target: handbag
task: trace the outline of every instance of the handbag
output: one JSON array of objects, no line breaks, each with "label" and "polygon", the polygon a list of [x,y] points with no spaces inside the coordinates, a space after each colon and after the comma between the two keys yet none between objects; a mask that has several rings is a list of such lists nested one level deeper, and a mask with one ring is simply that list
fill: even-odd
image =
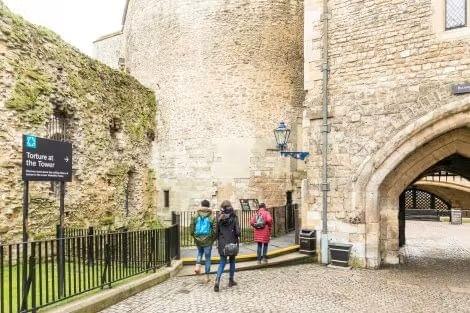
[{"label": "handbag", "polygon": [[235,243],[229,243],[224,246],[224,251],[223,251],[225,256],[235,256],[238,254],[239,250],[239,245]]}]

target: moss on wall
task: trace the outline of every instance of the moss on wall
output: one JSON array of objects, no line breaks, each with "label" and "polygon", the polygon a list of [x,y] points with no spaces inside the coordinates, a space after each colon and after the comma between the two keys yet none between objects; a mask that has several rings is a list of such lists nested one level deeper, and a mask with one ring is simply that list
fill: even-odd
[{"label": "moss on wall", "polygon": [[[140,84],[137,80],[125,73],[114,70],[103,64],[84,55],[46,28],[34,26],[11,12],[0,2],[0,91],[0,164],[8,164],[7,173],[0,178],[0,190],[9,190],[5,196],[0,197],[0,220],[7,221],[9,229],[0,240],[9,240],[21,233],[21,214],[9,214],[21,205],[21,139],[21,133],[31,133],[43,137],[48,136],[46,124],[50,115],[54,113],[67,118],[69,138],[73,145],[73,181],[67,185],[66,202],[66,226],[73,227],[101,226],[115,228],[117,223],[141,226],[148,220],[154,223],[155,210],[153,204],[155,187],[154,176],[149,169],[151,134],[155,128],[156,102],[154,93]],[[54,233],[54,226],[58,221],[58,195],[50,191],[50,185],[37,183],[31,190],[32,201],[30,226],[32,238],[42,238]],[[138,201],[127,219],[124,215],[125,194],[130,169],[136,173],[135,191]],[[114,129],[110,126],[114,120],[120,120],[119,129]]]},{"label": "moss on wall", "polygon": [[15,66],[16,82],[12,94],[5,104],[6,108],[12,109],[19,112],[21,121],[33,124],[42,124],[52,112],[48,99],[53,90],[53,86],[51,82],[51,78],[35,65],[20,62]]}]

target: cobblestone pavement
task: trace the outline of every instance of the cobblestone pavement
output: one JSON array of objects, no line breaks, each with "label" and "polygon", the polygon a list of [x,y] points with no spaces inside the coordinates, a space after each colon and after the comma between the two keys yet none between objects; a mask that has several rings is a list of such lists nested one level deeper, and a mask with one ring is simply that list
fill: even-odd
[{"label": "cobblestone pavement", "polygon": [[221,291],[215,294],[212,289],[212,284],[206,285],[200,282],[194,277],[182,277],[174,278],[126,300],[104,311],[106,313],[145,312],[326,312],[470,312],[470,224],[458,226],[435,222],[407,222],[407,248],[403,250],[408,260],[405,265],[377,270],[348,270],[334,269],[311,264],[236,273],[236,279],[240,285],[232,288],[227,288],[227,277],[224,273]]}]

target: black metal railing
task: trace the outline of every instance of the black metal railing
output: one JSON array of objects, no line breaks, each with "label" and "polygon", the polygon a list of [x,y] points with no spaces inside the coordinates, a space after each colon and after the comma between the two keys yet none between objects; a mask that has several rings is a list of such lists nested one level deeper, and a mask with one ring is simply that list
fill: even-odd
[{"label": "black metal railing", "polygon": [[69,237],[57,239],[5,245],[0,245],[0,313],[27,312],[35,312],[41,308],[95,289],[110,287],[114,283],[133,276],[155,270],[166,265],[170,265],[172,260],[179,257],[178,236],[178,225],[173,225],[167,228]]},{"label": "black metal railing", "polygon": [[[96,228],[92,226],[91,226],[87,228],[70,228],[68,227],[64,228],[64,237],[71,237],[88,236],[99,235],[110,234],[114,233],[127,232],[128,230],[127,228],[111,229],[104,229]],[[56,238],[60,237],[59,229],[59,225],[56,225]]]},{"label": "black metal railing", "polygon": [[[298,218],[298,208],[296,204],[267,208],[273,218],[272,235],[274,237],[282,236],[283,235],[296,230],[296,221]],[[194,246],[195,245],[193,237],[191,235],[190,225],[193,218],[197,213],[196,211],[179,211],[175,212],[172,212],[172,223],[179,225],[179,246],[184,247]],[[235,210],[235,213],[238,217],[240,223],[241,233],[240,241],[244,243],[254,241],[254,236],[253,229],[250,222],[252,218],[256,213],[256,210]],[[217,219],[219,212],[217,209],[214,213]]]}]

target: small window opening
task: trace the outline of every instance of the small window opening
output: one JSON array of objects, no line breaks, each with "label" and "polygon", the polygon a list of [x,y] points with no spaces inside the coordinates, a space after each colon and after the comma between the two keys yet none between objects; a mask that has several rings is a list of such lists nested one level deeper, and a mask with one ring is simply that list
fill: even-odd
[{"label": "small window opening", "polygon": [[293,201],[293,192],[291,191],[287,191],[286,194],[286,204],[288,205],[292,205]]},{"label": "small window opening", "polygon": [[118,61],[118,66],[121,71],[125,71],[125,58],[119,58]]},{"label": "small window opening", "polygon": [[122,123],[120,119],[118,118],[112,118],[110,121],[109,127],[110,131],[111,137],[114,138],[116,137],[116,133],[120,132],[122,128]]},{"label": "small window opening", "polygon": [[155,131],[153,130],[148,130],[146,134],[149,141],[154,141],[155,139]]},{"label": "small window opening", "polygon": [[170,199],[169,190],[164,190],[164,206],[165,208],[169,208],[170,206]]},{"label": "small window opening", "polygon": [[66,115],[59,112],[55,112],[49,119],[46,124],[48,138],[50,139],[62,141],[66,141],[70,140],[69,131],[70,125],[70,119]]}]

